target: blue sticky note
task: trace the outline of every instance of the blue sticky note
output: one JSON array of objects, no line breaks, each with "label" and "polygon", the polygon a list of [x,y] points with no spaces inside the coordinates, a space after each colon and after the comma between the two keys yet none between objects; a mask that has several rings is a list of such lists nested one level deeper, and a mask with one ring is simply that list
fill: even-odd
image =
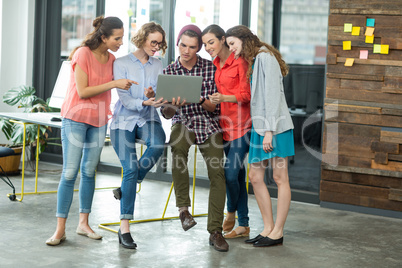
[{"label": "blue sticky note", "polygon": [[146,10],[144,9],[141,10],[141,15],[146,15]]},{"label": "blue sticky note", "polygon": [[366,22],[366,26],[369,27],[374,27],[375,23],[375,19],[371,18],[367,18]]}]

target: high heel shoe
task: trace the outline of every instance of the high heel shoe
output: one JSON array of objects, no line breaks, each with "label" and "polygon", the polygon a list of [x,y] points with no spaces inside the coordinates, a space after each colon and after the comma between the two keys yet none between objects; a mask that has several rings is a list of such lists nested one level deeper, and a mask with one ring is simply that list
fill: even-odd
[{"label": "high heel shoe", "polygon": [[278,239],[272,239],[268,237],[265,237],[257,241],[252,245],[255,247],[265,247],[281,245],[283,244],[283,237],[282,237]]},{"label": "high heel shoe", "polygon": [[125,248],[134,249],[136,249],[137,245],[132,238],[130,232],[123,234],[121,234],[121,230],[119,229],[118,233],[119,243],[120,244]]},{"label": "high heel shoe", "polygon": [[52,238],[47,239],[46,242],[47,245],[54,246],[59,245],[62,241],[66,240],[66,237],[65,232],[62,237],[60,239]]},{"label": "high heel shoe", "polygon": [[76,233],[80,235],[87,236],[89,238],[96,240],[102,239],[102,236],[94,232],[95,233],[87,233],[84,231],[78,226],[76,230]]}]

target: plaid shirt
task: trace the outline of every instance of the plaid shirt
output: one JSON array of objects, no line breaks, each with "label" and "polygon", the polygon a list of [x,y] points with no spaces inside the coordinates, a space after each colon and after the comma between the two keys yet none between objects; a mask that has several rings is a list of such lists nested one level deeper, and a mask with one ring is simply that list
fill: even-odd
[{"label": "plaid shirt", "polygon": [[[217,104],[215,111],[211,113],[206,110],[200,104],[196,103],[183,106],[177,110],[172,119],[172,125],[179,123],[185,125],[188,130],[195,133],[196,139],[196,144],[202,144],[213,134],[221,131],[219,124],[219,118],[220,108]],[[205,59],[197,55],[198,59],[194,67],[190,71],[183,67],[178,59],[163,70],[163,73],[169,75],[180,75],[203,76],[201,95],[204,98],[208,99],[208,95],[218,92],[214,80],[214,76],[216,68],[211,61]]]}]

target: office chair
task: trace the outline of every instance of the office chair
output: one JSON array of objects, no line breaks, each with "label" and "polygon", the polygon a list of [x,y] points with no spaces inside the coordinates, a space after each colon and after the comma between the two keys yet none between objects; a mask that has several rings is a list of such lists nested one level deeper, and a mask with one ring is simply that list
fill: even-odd
[{"label": "office chair", "polygon": [[[12,201],[16,201],[15,188],[11,181],[4,170],[0,164],[0,178],[8,185],[13,189],[13,194],[11,194],[9,195],[9,199]],[[11,156],[16,154],[13,149],[6,147],[4,147],[0,146],[0,158],[3,157]]]}]

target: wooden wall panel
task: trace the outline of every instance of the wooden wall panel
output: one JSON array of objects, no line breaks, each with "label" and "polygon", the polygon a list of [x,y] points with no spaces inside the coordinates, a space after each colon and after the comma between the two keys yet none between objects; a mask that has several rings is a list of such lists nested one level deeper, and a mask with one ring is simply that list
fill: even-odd
[{"label": "wooden wall panel", "polygon": [[[324,104],[323,154],[320,199],[323,201],[334,202],[392,210],[402,211],[402,30],[402,0],[330,0],[330,14],[328,20],[328,45],[326,87],[326,96]],[[373,44],[365,43],[366,18],[375,18],[374,44],[389,44],[389,54],[373,54]],[[349,33],[344,32],[344,23],[350,23],[360,27],[360,36],[353,36]],[[351,41],[352,46],[351,50],[343,50],[343,41]],[[352,67],[343,66],[347,58],[354,58],[354,63]],[[360,59],[360,50],[368,50],[368,59]]]}]

